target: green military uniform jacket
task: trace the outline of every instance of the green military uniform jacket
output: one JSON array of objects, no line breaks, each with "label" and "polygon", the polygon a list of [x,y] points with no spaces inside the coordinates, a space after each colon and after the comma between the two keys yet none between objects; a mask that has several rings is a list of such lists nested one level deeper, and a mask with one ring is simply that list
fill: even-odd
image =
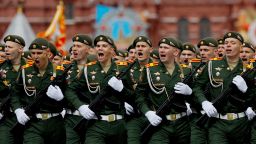
[{"label": "green military uniform jacket", "polygon": [[[246,70],[246,65],[245,67],[240,59],[239,62],[236,67],[232,70],[229,67],[226,58],[224,58],[220,60],[215,60],[209,61],[208,65],[206,66],[202,72],[198,77],[193,89],[194,94],[196,98],[197,102],[201,104],[204,100],[212,101],[216,98],[231,85],[233,79],[236,75],[240,75],[242,72]],[[244,104],[237,104],[233,101],[230,100],[232,99],[228,99],[223,105],[223,106],[218,112],[223,114],[228,113],[238,113],[244,111],[245,111],[248,106],[242,105]],[[253,86],[250,82],[246,82],[248,87],[248,91],[244,94],[238,90],[236,86],[235,85],[234,91],[231,93],[234,94],[240,98],[247,101],[248,102],[252,100],[253,94],[252,89],[253,91]],[[209,94],[206,96],[204,93],[204,89],[205,85],[210,82]],[[249,77],[245,79],[252,79],[251,75],[249,75]]]},{"label": "green military uniform jacket", "polygon": [[[62,75],[64,68],[61,66],[56,66],[49,62],[47,66],[46,70],[43,76],[40,76],[38,68],[33,64],[28,64],[24,65],[20,73],[17,83],[14,85],[13,90],[12,98],[11,99],[12,105],[15,109],[25,107],[30,104],[34,100],[37,95],[38,92],[44,89],[45,89],[45,92],[43,97],[36,106],[33,110],[36,113],[58,113],[62,111],[63,110],[63,106],[62,101],[57,101],[48,97],[46,94],[49,85],[54,78],[59,75]],[[62,91],[65,86],[66,82],[64,81],[60,87]]]},{"label": "green military uniform jacket", "polygon": [[[19,72],[13,69],[13,66],[11,62],[11,61],[6,60],[8,61],[3,61],[0,65],[0,96],[0,102],[8,96],[11,91],[11,87],[15,82],[17,78]],[[10,105],[7,105],[3,108],[5,109],[4,112],[8,112],[10,107]],[[22,57],[21,62],[21,66],[25,64],[26,63],[24,59]]]},{"label": "green military uniform jacket", "polygon": [[[142,75],[142,80],[138,85],[136,89],[136,103],[138,104],[138,108],[145,114],[148,111],[152,111],[150,110],[156,111],[164,102],[168,97],[170,94],[174,89],[175,84],[182,81],[183,78],[190,72],[190,68],[183,68],[179,66],[179,65],[175,63],[175,68],[172,75],[169,74],[163,63],[159,62],[159,63],[155,62],[154,63],[150,63],[147,65],[147,69],[144,70]],[[185,99],[187,96],[180,95],[176,95],[175,99],[175,103],[170,107],[166,113],[167,114],[173,114],[182,112],[186,112]],[[166,91],[169,95],[167,97]],[[167,88],[165,92],[164,88]]]},{"label": "green military uniform jacket", "polygon": [[[128,62],[117,62],[119,63],[112,62],[112,63],[107,73],[104,72],[100,64],[101,63],[96,61],[94,62],[88,63],[84,69],[84,70],[80,77],[77,78],[69,84],[66,93],[65,91],[65,95],[69,102],[71,102],[75,107],[77,110],[81,105],[85,104],[89,104],[92,100],[94,100],[96,97],[107,85],[108,80],[113,76],[116,76],[121,72],[128,66]],[[120,92],[110,89],[112,90],[107,93],[107,99],[101,106],[97,111],[98,113],[103,115],[112,114],[124,114],[124,102],[131,97],[132,93],[132,88],[130,83],[128,80],[127,75],[121,79],[124,85],[124,89]],[[81,91],[85,94],[78,94],[77,91]]]}]

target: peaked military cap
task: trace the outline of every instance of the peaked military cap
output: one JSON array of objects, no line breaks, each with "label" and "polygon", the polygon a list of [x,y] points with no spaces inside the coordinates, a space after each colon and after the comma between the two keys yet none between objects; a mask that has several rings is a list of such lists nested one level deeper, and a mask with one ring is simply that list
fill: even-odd
[{"label": "peaked military cap", "polygon": [[121,50],[116,50],[116,54],[117,56],[126,57],[128,55],[126,55],[125,51]]},{"label": "peaked military cap", "polygon": [[127,49],[128,53],[131,49],[135,49],[134,45],[132,43]]},{"label": "peaked military cap", "polygon": [[31,55],[30,51],[25,51],[22,53],[22,57],[27,58],[31,57]]},{"label": "peaked military cap", "polygon": [[3,51],[4,53],[5,49],[5,45],[0,43],[0,51]]},{"label": "peaked military cap", "polygon": [[73,42],[76,41],[80,42],[87,45],[92,47],[92,39],[87,35],[81,34],[77,34],[72,38]]},{"label": "peaked military cap", "polygon": [[133,47],[136,47],[136,44],[139,42],[145,42],[151,47],[152,47],[152,43],[150,39],[148,37],[144,36],[138,36],[133,42]]},{"label": "peaked military cap", "polygon": [[58,51],[57,50],[56,56],[58,56],[63,57],[62,53]]},{"label": "peaked military cap", "polygon": [[224,42],[226,38],[234,38],[238,40],[242,43],[244,42],[244,40],[242,36],[242,35],[237,32],[227,32],[224,36],[223,38]]},{"label": "peaked military cap", "polygon": [[23,38],[17,35],[7,35],[4,39],[5,44],[7,41],[11,41],[19,44],[23,46],[24,47],[25,46],[25,42]]},{"label": "peaked military cap", "polygon": [[192,44],[188,42],[186,43],[184,43],[182,49],[183,50],[189,50],[193,52],[194,53],[196,53],[196,47]]},{"label": "peaked military cap", "polygon": [[116,52],[116,47],[114,42],[113,39],[108,36],[102,35],[100,35],[96,37],[94,41],[94,46],[96,46],[97,42],[102,41],[109,43],[114,49]]},{"label": "peaked military cap", "polygon": [[158,49],[154,49],[150,54],[151,57],[157,59],[159,59],[159,53]]},{"label": "peaked military cap", "polygon": [[197,45],[199,49],[200,46],[207,46],[214,47],[218,47],[218,43],[217,40],[213,39],[215,38],[209,37],[207,37],[201,40],[200,41]]},{"label": "peaked military cap", "polygon": [[40,38],[35,38],[37,39],[33,40],[29,47],[29,50],[34,49],[39,49],[43,50],[49,48],[50,44],[49,43],[46,39]]},{"label": "peaked military cap", "polygon": [[57,54],[57,49],[55,45],[51,42],[49,42],[50,53],[51,52],[55,57]]},{"label": "peaked military cap", "polygon": [[219,39],[218,40],[218,44],[221,45],[219,44],[224,44],[224,40],[221,38]]},{"label": "peaked military cap", "polygon": [[158,45],[160,46],[161,43],[163,43],[167,44],[171,46],[179,49],[182,50],[182,46],[181,41],[178,40],[173,38],[163,38],[159,41]]},{"label": "peaked military cap", "polygon": [[243,45],[243,47],[247,47],[250,48],[254,53],[255,51],[255,50],[254,46],[250,43],[248,42],[244,42]]}]

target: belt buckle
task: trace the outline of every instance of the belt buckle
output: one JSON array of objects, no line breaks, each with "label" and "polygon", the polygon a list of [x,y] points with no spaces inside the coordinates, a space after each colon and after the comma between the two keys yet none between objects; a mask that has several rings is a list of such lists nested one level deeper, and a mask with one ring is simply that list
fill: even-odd
[{"label": "belt buckle", "polygon": [[171,114],[170,117],[171,120],[176,120],[177,118],[176,119],[176,114]]},{"label": "belt buckle", "polygon": [[49,118],[49,115],[47,113],[43,113],[42,115],[41,113],[42,119],[43,120],[45,120]]},{"label": "belt buckle", "polygon": [[227,120],[234,120],[234,118],[233,113],[227,113]]},{"label": "belt buckle", "polygon": [[112,122],[115,121],[115,114],[110,114],[112,115],[108,115],[108,122]]}]

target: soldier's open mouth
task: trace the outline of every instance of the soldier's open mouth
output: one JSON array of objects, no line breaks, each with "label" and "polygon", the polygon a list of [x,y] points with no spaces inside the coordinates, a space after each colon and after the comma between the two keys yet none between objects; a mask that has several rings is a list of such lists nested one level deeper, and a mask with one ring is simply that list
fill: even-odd
[{"label": "soldier's open mouth", "polygon": [[104,57],[104,53],[98,53],[98,56],[99,58]]},{"label": "soldier's open mouth", "polygon": [[165,58],[167,56],[162,54],[159,56]]},{"label": "soldier's open mouth", "polygon": [[242,58],[242,61],[247,61],[247,58]]},{"label": "soldier's open mouth", "polygon": [[188,63],[189,62],[187,58],[186,60],[185,58],[184,63]]},{"label": "soldier's open mouth", "polygon": [[144,54],[142,52],[138,52],[138,56],[142,56]]},{"label": "soldier's open mouth", "polygon": [[226,49],[226,53],[229,53],[233,50],[230,49]]},{"label": "soldier's open mouth", "polygon": [[38,64],[41,62],[39,60],[35,60],[35,63]]}]

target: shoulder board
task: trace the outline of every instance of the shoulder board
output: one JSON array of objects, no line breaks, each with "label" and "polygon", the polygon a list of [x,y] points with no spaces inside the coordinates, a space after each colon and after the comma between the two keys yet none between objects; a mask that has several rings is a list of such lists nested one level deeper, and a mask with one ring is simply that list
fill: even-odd
[{"label": "shoulder board", "polygon": [[213,61],[216,60],[222,60],[222,58],[218,58],[217,57],[209,59]]},{"label": "shoulder board", "polygon": [[159,65],[158,64],[158,62],[154,62],[146,64],[146,66],[147,68],[155,66]]},{"label": "shoulder board", "polygon": [[35,62],[32,60],[27,60],[27,64],[33,64]]},{"label": "shoulder board", "polygon": [[4,63],[6,61],[4,60],[0,60],[0,64]]},{"label": "shoulder board", "polygon": [[128,65],[128,62],[127,61],[124,61],[120,62],[116,62],[117,65],[121,65],[126,66]]},{"label": "shoulder board", "polygon": [[256,62],[256,58],[252,59],[251,58],[249,62],[253,63]]},{"label": "shoulder board", "polygon": [[28,63],[24,65],[23,64],[22,69],[24,69],[32,66],[33,64]]},{"label": "shoulder board", "polygon": [[189,66],[185,64],[180,64],[180,66],[184,68]]},{"label": "shoulder board", "polygon": [[71,62],[72,61],[65,60],[61,63],[64,64],[70,64]]},{"label": "shoulder board", "polygon": [[134,60],[128,60],[127,62],[130,64],[134,62]]},{"label": "shoulder board", "polygon": [[64,71],[64,67],[62,66],[58,66],[57,65],[56,70],[60,70]]},{"label": "shoulder board", "polygon": [[195,59],[191,59],[190,62],[194,63],[198,63],[201,62],[201,59],[193,58]]},{"label": "shoulder board", "polygon": [[94,62],[90,62],[85,65],[87,66],[94,65],[98,62],[96,61],[92,61]]}]

